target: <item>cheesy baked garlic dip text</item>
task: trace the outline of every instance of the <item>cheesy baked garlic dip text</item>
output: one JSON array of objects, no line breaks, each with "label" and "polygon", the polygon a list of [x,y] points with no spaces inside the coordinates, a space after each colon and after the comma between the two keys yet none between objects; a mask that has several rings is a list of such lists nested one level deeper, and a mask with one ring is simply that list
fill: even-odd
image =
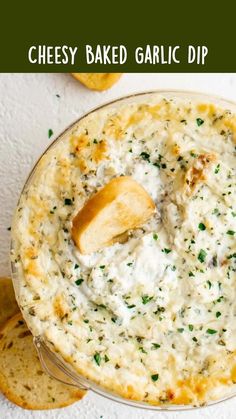
[{"label": "cheesy baked garlic dip text", "polygon": [[[13,226],[13,258],[19,278],[15,283],[18,302],[29,327],[35,335],[41,335],[53,351],[58,352],[79,373],[107,389],[126,398],[156,404],[186,404],[199,405],[225,396],[231,392],[236,382],[236,178],[236,116],[229,111],[221,109],[210,103],[175,97],[169,98],[153,95],[141,103],[135,102],[98,110],[81,120],[47,151],[41,159],[20,199]],[[117,243],[93,253],[82,255],[76,247],[71,236],[72,220],[91,196],[114,178],[128,175],[143,187],[155,203],[156,210],[149,220],[138,228],[131,230],[123,243]]]}]

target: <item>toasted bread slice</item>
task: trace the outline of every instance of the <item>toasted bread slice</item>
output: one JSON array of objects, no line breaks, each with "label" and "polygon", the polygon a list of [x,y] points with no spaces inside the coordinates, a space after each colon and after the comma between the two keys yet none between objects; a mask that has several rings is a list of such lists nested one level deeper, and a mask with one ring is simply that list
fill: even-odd
[{"label": "toasted bread slice", "polygon": [[118,81],[122,74],[123,73],[72,73],[73,77],[74,77],[87,87],[92,90],[102,91],[110,88]]},{"label": "toasted bread slice", "polygon": [[7,322],[0,332],[0,389],[8,399],[22,408],[36,410],[57,408],[67,406],[81,399],[86,392],[74,388],[66,385],[50,377],[43,371],[35,348],[33,342],[33,338],[24,321],[21,314],[17,314]]},{"label": "toasted bread slice", "polygon": [[117,237],[121,235],[126,231],[137,227],[143,224],[153,213],[155,209],[155,205],[152,199],[141,185],[128,176],[124,176],[113,179],[93,196],[88,201],[75,217],[73,221],[72,232],[72,236],[76,245],[82,254],[89,254],[113,243]]},{"label": "toasted bread slice", "polygon": [[16,301],[12,282],[11,278],[4,277],[0,278],[0,329],[8,319],[18,312],[19,312],[19,308]]}]

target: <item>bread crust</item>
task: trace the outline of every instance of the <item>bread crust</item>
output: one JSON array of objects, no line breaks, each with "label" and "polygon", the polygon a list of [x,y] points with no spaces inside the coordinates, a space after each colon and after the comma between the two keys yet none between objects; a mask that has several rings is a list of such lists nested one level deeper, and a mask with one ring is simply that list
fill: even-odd
[{"label": "bread crust", "polygon": [[89,199],[73,220],[72,231],[72,236],[74,241],[82,254],[89,254],[113,243],[117,236],[121,235],[128,230],[135,228],[143,224],[153,213],[155,209],[155,205],[152,199],[148,194],[143,187],[130,177],[126,176],[122,176],[112,180]]},{"label": "bread crust", "polygon": [[0,329],[4,325],[6,321],[18,312],[19,312],[19,308],[16,301],[12,282],[11,278],[3,277],[1,278],[0,279]]},{"label": "bread crust", "polygon": [[83,84],[88,88],[92,90],[102,91],[106,90],[110,88],[119,80],[122,75],[122,73],[71,73],[74,78],[75,78]]}]

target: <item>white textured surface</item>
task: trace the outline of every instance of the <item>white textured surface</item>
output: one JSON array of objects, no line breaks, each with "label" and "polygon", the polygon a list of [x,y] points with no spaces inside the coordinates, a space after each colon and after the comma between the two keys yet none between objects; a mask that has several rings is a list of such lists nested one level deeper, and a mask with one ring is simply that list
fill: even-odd
[{"label": "white textured surface", "polygon": [[[70,76],[65,74],[0,74],[0,81],[0,235],[0,276],[9,275],[9,233],[7,229],[11,222],[12,213],[25,180],[33,164],[52,140],[66,127],[84,113],[101,104],[121,96],[140,91],[159,89],[182,89],[195,90],[219,95],[229,99],[236,100],[236,74],[126,74],[121,79],[110,91],[102,93],[88,91]],[[167,419],[209,419],[213,416],[218,419],[236,419],[236,398],[218,405],[192,412],[166,413],[150,412],[117,404],[107,400],[90,392],[82,401],[68,408],[46,412],[28,412],[12,405],[0,395],[0,418],[9,419],[23,419],[27,418],[44,419],[144,419]],[[54,133],[52,138],[48,140],[48,129],[52,129]]]}]

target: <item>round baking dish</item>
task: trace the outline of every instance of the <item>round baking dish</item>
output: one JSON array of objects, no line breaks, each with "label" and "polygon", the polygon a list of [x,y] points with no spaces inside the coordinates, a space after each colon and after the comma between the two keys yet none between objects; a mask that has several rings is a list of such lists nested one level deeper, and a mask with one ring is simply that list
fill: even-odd
[{"label": "round baking dish", "polygon": [[[168,410],[172,411],[187,410],[199,408],[199,406],[183,405],[161,405],[155,406],[142,402],[125,399],[113,393],[106,390],[80,375],[57,354],[51,351],[47,344],[41,336],[35,336],[34,340],[42,365],[46,372],[55,378],[67,384],[92,391],[112,400],[128,405],[145,409],[160,411]],[[39,163],[41,158],[45,155],[48,150],[52,148],[73,130],[74,126],[81,122],[87,116],[103,108],[111,107],[114,109],[121,104],[138,103],[148,99],[155,95],[168,98],[174,97],[188,99],[192,101],[200,101],[204,100],[236,113],[236,103],[217,97],[201,93],[185,91],[165,90],[155,91],[143,93],[139,93],[124,97],[108,103],[89,112],[67,128],[45,151],[33,168],[25,184],[21,194],[23,194],[25,190],[30,184],[33,175]],[[19,274],[17,270],[16,264],[12,261],[11,266],[13,282],[16,292],[19,282]],[[216,404],[233,397],[236,395],[236,390],[231,388],[227,396],[219,400],[209,402],[203,406]]]}]

